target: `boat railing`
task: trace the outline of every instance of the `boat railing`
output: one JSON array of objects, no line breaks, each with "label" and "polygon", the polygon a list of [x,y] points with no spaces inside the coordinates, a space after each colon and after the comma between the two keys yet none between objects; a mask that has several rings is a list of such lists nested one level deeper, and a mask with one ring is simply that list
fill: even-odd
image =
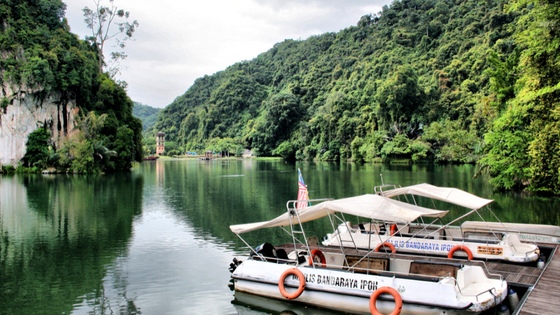
[{"label": "boat railing", "polygon": [[[303,228],[302,223],[303,223],[300,218],[300,212],[297,207],[298,203],[302,203],[321,202],[326,201],[333,200],[333,198],[321,198],[319,199],[293,200],[289,200],[286,205],[290,227],[290,231],[283,227],[281,228],[291,236],[294,244],[294,249],[297,254],[297,243],[298,243],[305,247],[310,254],[310,249],[307,237]],[[299,234],[303,236],[303,241],[300,240],[295,234]],[[294,228],[295,225],[299,225],[299,230]],[[296,222],[292,221],[295,217]]]}]

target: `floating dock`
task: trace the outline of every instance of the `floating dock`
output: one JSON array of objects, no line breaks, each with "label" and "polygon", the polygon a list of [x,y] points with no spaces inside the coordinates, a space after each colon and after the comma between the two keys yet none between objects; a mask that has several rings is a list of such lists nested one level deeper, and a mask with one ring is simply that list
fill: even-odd
[{"label": "floating dock", "polygon": [[548,262],[533,287],[529,289],[517,310],[512,314],[525,315],[551,315],[560,313],[560,256],[558,253],[558,245],[552,252]]},{"label": "floating dock", "polygon": [[[486,269],[489,274],[500,275],[507,281],[510,286],[521,289],[527,293],[519,295],[521,300],[519,306],[510,314],[515,315],[553,315],[560,314],[560,255],[557,251],[559,246],[552,246],[548,245],[545,252],[550,252],[544,270],[532,265],[524,265],[490,261],[481,261],[473,260],[468,262],[468,264],[475,265],[479,265]],[[466,263],[465,259],[450,259],[443,257],[401,254],[391,254],[379,252],[374,252],[367,255],[371,257],[400,258],[403,259],[441,262]],[[324,252],[340,252],[340,248],[328,246],[315,246],[311,245],[310,248],[317,248]],[[346,255],[363,255],[368,251],[345,248]],[[286,244],[281,246],[276,247],[276,249],[283,248],[286,250],[293,249],[293,245]],[[302,246],[298,244],[298,248],[303,250]]]}]

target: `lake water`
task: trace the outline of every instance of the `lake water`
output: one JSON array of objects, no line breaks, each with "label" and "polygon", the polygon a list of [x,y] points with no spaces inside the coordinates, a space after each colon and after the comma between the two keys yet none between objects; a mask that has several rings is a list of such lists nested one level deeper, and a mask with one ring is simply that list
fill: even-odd
[{"label": "lake water", "polygon": [[[246,253],[244,245],[229,229],[229,225],[273,219],[285,211],[286,201],[297,198],[297,169],[301,168],[311,198],[340,198],[373,192],[374,186],[381,184],[380,173],[385,183],[396,183],[402,186],[423,183],[460,188],[485,198],[496,199],[491,205],[492,211],[504,221],[559,225],[558,198],[546,198],[517,193],[494,193],[484,177],[473,180],[475,167],[471,165],[391,165],[339,163],[328,163],[240,160],[161,160],[143,163],[128,174],[82,176],[78,175],[0,175],[0,314],[335,314],[330,312],[282,302],[237,295],[231,290],[228,267],[233,257]],[[269,229],[248,233],[245,238],[252,246],[268,241],[276,246],[288,241],[279,230]],[[327,223],[314,222],[309,225],[310,231],[321,237],[329,231]],[[461,213],[461,209],[450,209],[449,218]],[[487,210],[482,216],[492,221],[494,215]]]}]

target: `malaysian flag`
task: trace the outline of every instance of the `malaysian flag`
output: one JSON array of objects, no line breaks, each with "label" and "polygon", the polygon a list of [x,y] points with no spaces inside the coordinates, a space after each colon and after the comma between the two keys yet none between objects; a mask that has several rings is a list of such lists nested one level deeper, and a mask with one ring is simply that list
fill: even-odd
[{"label": "malaysian flag", "polygon": [[[309,199],[308,195],[308,191],[303,179],[300,169],[298,167],[298,184],[299,188],[298,192],[298,196],[297,200],[307,200]],[[297,205],[297,209],[305,208],[308,204],[308,202],[298,202]]]}]

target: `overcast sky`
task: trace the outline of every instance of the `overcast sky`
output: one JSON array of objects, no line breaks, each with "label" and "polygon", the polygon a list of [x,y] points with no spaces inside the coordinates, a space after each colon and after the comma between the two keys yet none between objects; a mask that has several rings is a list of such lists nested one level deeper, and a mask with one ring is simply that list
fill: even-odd
[{"label": "overcast sky", "polygon": [[[126,68],[118,78],[128,83],[128,94],[135,101],[155,107],[165,107],[189,88],[197,78],[218,72],[239,61],[250,60],[271,48],[276,43],[289,39],[305,39],[312,35],[335,32],[356,24],[363,15],[379,12],[384,4],[390,4],[390,0],[206,0],[114,0],[115,6],[130,12],[130,20],[138,20],[140,25],[134,35],[135,41],[129,42],[125,50],[129,57],[123,62]],[[84,21],[82,9],[86,6],[92,9],[96,6],[93,0],[63,0],[67,5],[66,15],[72,31],[82,39],[91,34]],[[110,0],[103,0],[107,6]],[[106,49],[105,55],[111,51]]]}]

